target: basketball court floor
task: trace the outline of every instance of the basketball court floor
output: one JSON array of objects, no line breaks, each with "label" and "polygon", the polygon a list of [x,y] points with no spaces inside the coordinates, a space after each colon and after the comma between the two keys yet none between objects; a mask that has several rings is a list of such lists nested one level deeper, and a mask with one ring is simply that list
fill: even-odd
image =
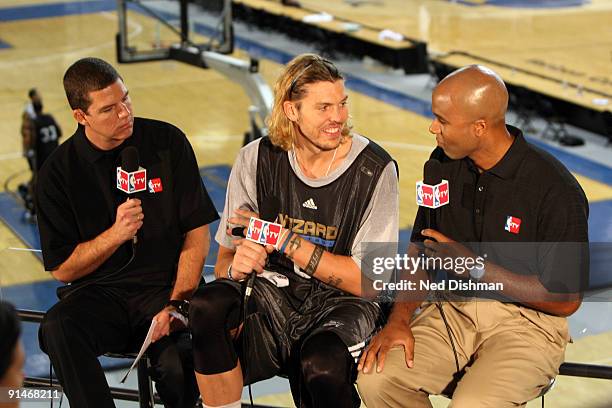
[{"label": "basketball court floor", "polygon": [[[55,284],[41,266],[36,228],[25,220],[23,209],[15,194],[16,187],[30,177],[27,164],[21,153],[20,120],[29,88],[36,87],[42,95],[46,111],[53,114],[67,136],[76,129],[60,81],[66,68],[79,57],[98,56],[114,64],[125,78],[136,115],[168,121],[180,127],[188,136],[194,148],[206,186],[218,210],[222,210],[226,183],[233,160],[242,144],[244,132],[249,129],[248,99],[241,87],[212,70],[205,70],[174,61],[116,64],[115,37],[118,25],[115,0],[3,0],[0,4],[0,109],[0,179],[3,183],[0,204],[0,296],[21,308],[47,310],[55,301]],[[373,0],[369,1],[305,0],[300,3],[313,12],[323,11],[359,24],[391,29],[407,36],[427,42],[431,58],[448,59],[458,58],[457,64],[490,61],[507,82],[517,81],[547,94],[557,95],[597,111],[612,109],[612,96],[606,106],[600,101],[612,92],[612,0],[575,1],[461,1]],[[422,178],[422,168],[436,142],[427,130],[431,119],[427,97],[431,92],[431,84],[423,75],[410,77],[368,59],[336,61],[347,72],[350,110],[354,129],[385,147],[398,162],[400,170],[400,226],[405,244],[415,214],[414,183]],[[540,139],[541,123],[536,120],[528,139],[557,156],[575,174],[590,200],[590,237],[592,242],[612,242],[612,147],[600,139],[575,128],[589,140],[585,147],[570,149]],[[602,265],[596,278],[600,290],[569,320],[575,342],[567,347],[566,361],[612,365],[612,274]],[[281,36],[236,27],[236,57],[248,59],[248,54],[259,57],[261,75],[271,86],[284,63],[301,51],[317,52],[317,48],[302,43],[294,44]],[[612,385],[609,381],[559,376],[556,387],[546,396],[547,407],[612,407]],[[152,46],[164,46],[165,29],[145,14],[135,13],[129,24],[129,36]],[[286,381],[278,379],[252,387],[258,404],[292,406]],[[24,336],[28,357],[25,374],[43,376],[48,372],[48,361],[37,347],[36,326],[27,324]],[[520,76],[522,71],[536,71],[560,80],[556,83]],[[278,8],[278,1],[241,0],[262,7]],[[107,361],[111,381],[119,375],[114,361]],[[448,399],[433,398],[435,406],[446,406]],[[214,264],[216,246],[205,263]],[[194,22],[195,38],[204,32]],[[158,1],[155,6],[163,9],[169,2]],[[532,7],[538,2],[548,7]],[[601,259],[611,259],[608,252]],[[505,68],[510,64],[520,69]]]}]

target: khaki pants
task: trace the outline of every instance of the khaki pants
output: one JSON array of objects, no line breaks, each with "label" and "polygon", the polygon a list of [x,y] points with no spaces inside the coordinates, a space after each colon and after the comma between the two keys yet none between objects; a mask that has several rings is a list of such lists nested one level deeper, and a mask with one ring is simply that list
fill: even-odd
[{"label": "khaki pants", "polygon": [[539,395],[540,391],[558,374],[558,368],[564,360],[565,347],[569,338],[566,319],[545,314],[525,307],[493,301],[474,301],[470,302],[447,302],[441,303],[453,336],[461,371],[456,376],[456,364],[448,333],[436,304],[426,303],[410,324],[415,338],[414,365],[412,369],[407,368],[403,348],[394,348],[388,353],[383,373],[359,374],[357,385],[363,401],[368,408],[387,407],[432,407],[428,398],[430,394],[452,396],[451,407],[460,408],[492,407],[496,408],[522,406]]}]

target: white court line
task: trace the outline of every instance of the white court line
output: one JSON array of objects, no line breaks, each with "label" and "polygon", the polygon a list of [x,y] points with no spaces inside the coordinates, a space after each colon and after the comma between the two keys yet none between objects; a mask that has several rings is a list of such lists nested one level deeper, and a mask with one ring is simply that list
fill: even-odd
[{"label": "white court line", "polygon": [[[33,252],[42,252],[42,250],[41,249],[23,248],[13,247],[9,247],[6,249],[18,251]],[[207,268],[214,268],[215,265],[211,264],[205,264],[204,267]]]},{"label": "white court line", "polygon": [[12,152],[8,153],[0,154],[0,161],[8,160],[12,160],[18,158],[22,158],[23,156],[22,152],[16,151],[18,152]]},{"label": "white court line", "polygon": [[201,144],[208,143],[216,143],[223,142],[231,140],[242,140],[244,137],[243,133],[238,135],[202,135],[188,136],[188,139],[193,143]]},{"label": "white court line", "polygon": [[[55,54],[50,55],[34,57],[18,60],[12,60],[5,62],[0,62],[0,69],[14,69],[20,66],[29,66],[33,64],[47,63],[54,60],[63,59],[69,57],[73,59],[82,55],[83,54],[96,54],[96,51],[105,48],[115,47],[115,40],[114,40],[91,47],[83,48],[70,51],[54,53]],[[129,38],[139,35],[143,30],[142,25],[132,21],[127,24],[135,27],[134,31],[128,34],[128,38]],[[109,12],[99,12],[103,17],[117,22],[117,18],[116,14]]]},{"label": "white court line", "polygon": [[589,362],[588,364],[598,364],[602,365],[607,363],[611,363],[612,362],[612,358],[604,358],[606,359],[597,360]]},{"label": "white court line", "polygon": [[394,147],[419,151],[428,152],[432,152],[435,146],[424,145],[407,143],[401,142],[376,140],[376,142],[384,146]]},{"label": "white court line", "polygon": [[612,363],[612,358],[607,358],[605,359],[598,360],[591,362],[594,364],[603,364]]}]

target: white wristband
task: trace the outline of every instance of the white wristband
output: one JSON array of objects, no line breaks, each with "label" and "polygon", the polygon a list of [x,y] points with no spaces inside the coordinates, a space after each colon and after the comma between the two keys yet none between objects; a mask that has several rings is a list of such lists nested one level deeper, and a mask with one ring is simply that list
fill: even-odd
[{"label": "white wristband", "polygon": [[228,279],[233,281],[234,279],[233,280],[231,272],[232,270],[232,264],[230,263],[229,267],[228,265],[227,273],[227,277]]}]

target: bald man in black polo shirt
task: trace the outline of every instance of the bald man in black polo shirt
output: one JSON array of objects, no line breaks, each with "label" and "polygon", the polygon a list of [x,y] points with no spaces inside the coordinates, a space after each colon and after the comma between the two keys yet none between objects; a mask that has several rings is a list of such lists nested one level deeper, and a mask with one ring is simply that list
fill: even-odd
[{"label": "bald man in black polo shirt", "polygon": [[[454,266],[402,275],[415,282],[417,289],[401,292],[386,326],[373,340],[360,360],[358,386],[367,407],[430,407],[429,394],[450,396],[454,407],[508,407],[523,406],[538,395],[558,373],[569,337],[566,318],[578,309],[588,278],[588,203],[580,185],[558,160],[525,141],[519,129],[504,124],[509,94],[497,73],[481,66],[469,66],[453,72],[436,87],[432,96],[434,119],[429,129],[439,144],[430,157],[440,161],[442,178],[449,181],[450,204],[436,210],[428,221],[427,209],[420,207],[415,222],[408,254],[415,258],[423,251],[430,259],[452,259]],[[460,268],[457,260],[476,259],[480,256],[483,263]],[[447,285],[434,293],[427,284],[434,281]],[[439,279],[440,272],[447,272],[447,278]],[[463,290],[451,290],[460,285]]]},{"label": "bald man in black polo shirt", "polygon": [[[115,69],[105,61],[95,58],[83,58],[69,67],[64,77],[64,87],[78,127],[74,135],[56,149],[45,162],[40,171],[36,199],[44,266],[57,280],[72,284],[57,292],[61,300],[48,311],[41,325],[39,336],[42,349],[48,354],[71,405],[76,408],[113,408],[114,404],[103,371],[96,357],[108,352],[134,352],[140,348],[152,320],[156,321],[152,344],[148,350],[158,391],[166,407],[193,408],[198,395],[194,374],[189,333],[181,322],[181,316],[200,281],[203,264],[209,248],[208,224],[218,219],[218,215],[202,183],[193,150],[186,137],[179,129],[165,122],[135,117],[127,87]],[[122,163],[122,152],[127,148],[136,148],[139,154],[139,163],[147,172],[148,189],[128,198],[116,187],[117,169]]]}]

